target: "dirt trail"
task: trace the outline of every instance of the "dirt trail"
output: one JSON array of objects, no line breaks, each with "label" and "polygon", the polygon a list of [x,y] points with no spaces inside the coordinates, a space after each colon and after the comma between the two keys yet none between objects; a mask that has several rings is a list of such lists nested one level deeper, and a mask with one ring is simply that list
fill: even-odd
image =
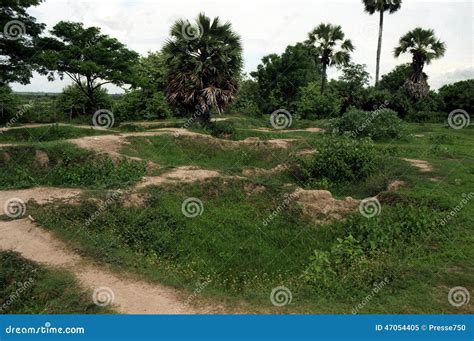
[{"label": "dirt trail", "polygon": [[33,199],[40,204],[44,204],[51,200],[58,199],[71,199],[75,197],[83,191],[79,189],[65,188],[43,187],[35,187],[35,188],[0,191],[0,209],[4,210],[5,203],[9,200],[15,198],[23,200],[25,203]]},{"label": "dirt trail", "polygon": [[299,129],[277,129],[263,128],[259,128],[245,129],[247,130],[261,132],[269,132],[280,133],[299,132],[306,132],[321,133],[325,132],[325,129],[316,127],[309,127],[311,128]]},{"label": "dirt trail", "polygon": [[420,170],[420,172],[429,172],[433,171],[433,166],[428,162],[423,160],[404,158],[401,159],[408,162],[412,165]]},{"label": "dirt trail", "polygon": [[10,221],[0,221],[0,250],[12,250],[20,253],[23,257],[44,265],[62,268],[73,273],[82,285],[92,291],[102,288],[110,289],[106,294],[109,298],[113,296],[113,308],[120,313],[131,314],[192,314],[218,312],[222,307],[203,306],[195,307],[185,304],[187,298],[177,291],[169,287],[157,284],[153,284],[128,278],[122,275],[119,277],[111,272],[99,268],[89,263],[80,256],[67,248],[66,244],[54,237],[51,233],[40,228],[27,219]]}]

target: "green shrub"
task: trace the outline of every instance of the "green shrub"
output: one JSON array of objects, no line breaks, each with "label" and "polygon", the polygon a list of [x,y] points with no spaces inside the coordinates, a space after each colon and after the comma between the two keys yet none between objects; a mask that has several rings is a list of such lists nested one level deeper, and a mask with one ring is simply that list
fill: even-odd
[{"label": "green shrub", "polygon": [[95,111],[92,110],[103,109],[111,110],[112,106],[112,101],[106,88],[97,88],[94,93],[94,100],[93,102],[88,98],[77,84],[75,84],[66,86],[56,100],[56,108],[60,113],[68,115],[72,118],[82,115],[89,115]]},{"label": "green shrub", "polygon": [[369,137],[375,140],[390,138],[399,138],[402,134],[402,122],[395,112],[389,109],[378,109],[370,112],[356,109],[349,109],[341,118],[333,120],[332,124],[332,128],[340,134],[346,134],[353,137]]},{"label": "green shrub", "polygon": [[234,136],[236,132],[236,130],[234,124],[230,122],[224,122],[219,122],[211,123],[207,128],[210,132],[212,136],[220,138],[230,138]]},{"label": "green shrub", "polygon": [[447,114],[442,112],[424,111],[411,111],[406,118],[406,120],[410,122],[423,123],[438,123],[442,122],[446,120]]},{"label": "green shrub", "polygon": [[296,158],[296,166],[293,173],[298,179],[302,179],[308,181],[315,179],[327,179],[336,182],[348,182],[365,179],[375,171],[377,164],[378,155],[375,149],[373,142],[369,139],[354,140],[347,137],[333,138],[325,140],[320,148],[318,148],[318,153],[309,157],[307,156]]},{"label": "green shrub", "polygon": [[324,94],[320,94],[320,84],[313,82],[300,90],[300,95],[297,101],[295,102],[296,112],[301,118],[308,119],[335,117],[339,115],[341,107],[341,101],[335,93],[328,91]]}]

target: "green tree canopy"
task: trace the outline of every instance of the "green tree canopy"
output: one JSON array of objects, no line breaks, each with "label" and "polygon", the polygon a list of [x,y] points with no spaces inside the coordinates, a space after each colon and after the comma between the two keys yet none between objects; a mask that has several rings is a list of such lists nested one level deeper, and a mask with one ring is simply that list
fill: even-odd
[{"label": "green tree canopy", "polygon": [[91,112],[96,110],[94,99],[94,92],[103,85],[110,83],[117,85],[130,84],[134,82],[133,64],[138,61],[138,54],[128,49],[116,39],[101,33],[100,29],[96,27],[84,28],[82,23],[61,21],[52,28],[51,33],[54,37],[41,39],[47,48],[43,49],[39,59],[43,67],[43,73],[48,73],[49,80],[54,80],[56,71],[62,80],[65,74],[73,81],[90,100],[92,106],[86,111]]},{"label": "green tree canopy", "polygon": [[197,120],[204,124],[209,122],[211,109],[215,109],[220,113],[234,100],[239,88],[239,80],[243,63],[242,58],[242,50],[240,36],[234,32],[229,22],[222,23],[218,17],[211,19],[201,12],[193,25],[189,21],[177,20],[171,28],[170,38],[164,46],[162,50],[166,57],[166,62],[168,79],[167,98],[169,102],[180,110],[188,114],[198,111]]},{"label": "green tree canopy", "polygon": [[2,0],[0,8],[0,85],[4,85],[12,82],[18,82],[24,84],[28,84],[32,75],[32,71],[35,66],[34,59],[36,52],[35,39],[40,35],[44,28],[44,24],[37,23],[35,18],[31,16],[27,13],[27,9],[32,6],[38,6],[43,0]]},{"label": "green tree canopy", "polygon": [[269,114],[275,110],[282,108],[289,110],[293,110],[293,102],[297,99],[300,88],[305,86],[310,82],[320,80],[320,68],[316,63],[307,46],[301,43],[297,43],[296,45],[287,47],[282,55],[272,54],[268,55],[262,58],[262,63],[258,66],[256,71],[249,74],[258,82],[258,105],[261,111]]}]

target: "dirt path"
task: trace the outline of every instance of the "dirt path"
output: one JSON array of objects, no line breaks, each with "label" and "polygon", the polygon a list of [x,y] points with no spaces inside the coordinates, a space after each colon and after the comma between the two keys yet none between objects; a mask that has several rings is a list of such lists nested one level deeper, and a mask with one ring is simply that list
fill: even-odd
[{"label": "dirt path", "polygon": [[139,281],[123,275],[119,277],[115,274],[92,265],[80,256],[72,251],[61,241],[55,238],[51,233],[40,228],[26,218],[12,221],[0,221],[0,250],[12,250],[18,252],[25,258],[47,266],[58,267],[73,273],[81,284],[93,292],[102,288],[108,288],[100,293],[105,295],[107,300],[113,298],[112,306],[118,312],[128,314],[192,314],[218,312],[222,307],[203,306],[195,307],[185,303],[188,297],[167,286]]},{"label": "dirt path", "polygon": [[83,191],[79,189],[65,188],[43,187],[35,187],[35,188],[0,191],[0,210],[4,210],[6,202],[14,198],[23,200],[25,203],[33,199],[40,204],[44,204],[51,200],[58,199],[71,199],[75,197]]}]

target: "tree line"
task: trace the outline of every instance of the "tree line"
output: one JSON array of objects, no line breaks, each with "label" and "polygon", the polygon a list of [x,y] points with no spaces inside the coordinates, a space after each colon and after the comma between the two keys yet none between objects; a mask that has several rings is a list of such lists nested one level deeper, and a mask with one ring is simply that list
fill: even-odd
[{"label": "tree line", "polygon": [[[199,124],[209,124],[211,111],[220,113],[230,110],[251,114],[268,114],[277,109],[285,108],[304,118],[316,118],[338,116],[350,107],[370,108],[388,101],[403,118],[422,112],[428,113],[446,110],[446,99],[472,110],[472,99],[464,94],[472,89],[472,80],[454,85],[457,91],[446,87],[438,93],[430,91],[423,68],[432,61],[443,56],[447,45],[438,39],[432,29],[415,28],[402,36],[393,53],[396,58],[406,52],[412,55],[412,64],[401,66],[379,79],[384,12],[394,13],[401,8],[402,0],[362,0],[364,10],[370,14],[379,13],[379,31],[377,52],[375,86],[369,87],[369,76],[364,65],[351,63],[351,54],[357,47],[347,38],[340,25],[321,23],[309,32],[306,40],[287,47],[284,53],[265,56],[257,69],[248,76],[242,74],[243,61],[241,39],[229,22],[223,22],[218,18],[211,19],[201,12],[193,23],[186,20],[177,20],[170,29],[170,36],[160,51],[141,56],[116,39],[105,34],[97,27],[86,27],[81,23],[62,21],[53,26],[48,37],[44,35],[46,27],[26,12],[29,7],[38,5],[44,0],[5,0],[0,12],[0,24],[3,28],[0,40],[0,101],[8,106],[10,90],[8,84],[12,82],[28,84],[34,70],[51,80],[69,78],[73,84],[64,90],[59,101],[65,107],[80,104],[74,115],[90,114],[103,107],[114,107],[114,111],[122,120],[148,119],[178,115],[194,116]],[[128,87],[126,94],[118,101],[112,104],[104,87],[105,83]],[[327,81],[327,69],[334,66],[342,70],[340,79]]]}]

